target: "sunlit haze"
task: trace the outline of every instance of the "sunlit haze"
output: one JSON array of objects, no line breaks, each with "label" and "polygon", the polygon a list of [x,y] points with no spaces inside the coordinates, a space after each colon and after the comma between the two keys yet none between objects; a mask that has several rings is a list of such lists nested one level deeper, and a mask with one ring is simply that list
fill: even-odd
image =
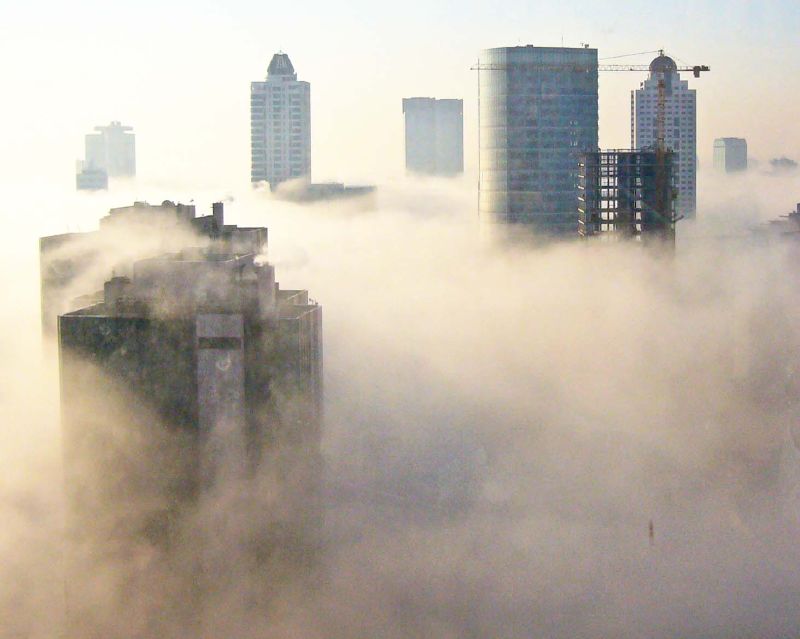
[{"label": "sunlit haze", "polygon": [[[0,510],[0,639],[409,639],[789,638],[800,635],[800,225],[800,162],[798,12],[797,0],[500,2],[274,2],[198,0],[120,2],[41,0],[0,6],[0,56],[5,88],[0,105],[0,212],[5,230],[0,262]],[[648,65],[662,47],[680,66],[709,65],[700,78],[681,73],[697,94],[697,213],[682,221],[644,196],[666,234],[650,244],[642,217],[617,235],[578,238],[577,184],[574,237],[550,241],[487,242],[479,196],[478,56],[483,48],[525,46],[597,48],[600,64]],[[251,82],[263,81],[275,53],[287,53],[299,80],[310,83],[311,180],[374,186],[349,199],[290,181],[284,190],[251,184]],[[423,177],[406,173],[403,98],[449,98],[449,133],[459,132],[463,99],[463,174]],[[112,121],[134,128],[136,176],[110,179],[108,189],[76,190],[76,160],[84,160],[84,136]],[[599,72],[599,147],[607,150],[631,145],[631,96],[646,72]],[[714,140],[746,137],[749,168],[729,174],[713,167]],[[648,189],[676,198],[665,168],[670,153],[656,142]]]}]

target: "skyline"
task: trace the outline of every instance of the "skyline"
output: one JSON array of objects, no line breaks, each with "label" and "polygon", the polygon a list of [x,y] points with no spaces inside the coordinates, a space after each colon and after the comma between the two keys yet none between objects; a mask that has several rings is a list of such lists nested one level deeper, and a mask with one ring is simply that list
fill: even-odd
[{"label": "skyline", "polygon": [[[66,639],[63,623],[77,611],[90,636],[173,639],[186,636],[280,639],[449,637],[662,639],[746,635],[777,639],[798,635],[800,587],[800,287],[793,277],[800,252],[800,171],[789,162],[770,171],[769,157],[800,157],[800,131],[794,113],[800,86],[794,42],[800,26],[796,2],[674,2],[654,13],[652,3],[500,4],[435,0],[377,7],[360,0],[347,4],[262,5],[249,0],[142,0],[140,4],[36,1],[34,5],[0,9],[0,52],[9,61],[0,119],[3,218],[7,231],[0,276],[9,299],[2,310],[0,432],[0,638]],[[479,52],[494,47],[579,47],[584,41],[602,62],[646,65],[659,47],[681,64],[710,66],[701,79],[683,76],[698,96],[698,216],[674,225],[674,251],[649,250],[648,237],[672,244],[670,152],[584,154],[583,204],[599,238],[547,243],[494,243],[483,233],[477,177]],[[483,115],[521,115],[519,128],[495,125],[497,185],[532,200],[541,193],[523,181],[533,166],[548,176],[571,172],[542,156],[592,144],[608,150],[630,144],[630,97],[647,73],[600,73],[598,138],[592,68],[590,141],[557,140],[554,131],[579,125],[569,108],[547,106],[581,81],[553,82],[537,97],[504,103],[503,81],[496,82],[496,109]],[[365,198],[282,198],[250,183],[250,88],[280,50],[311,88],[312,180],[377,184]],[[405,175],[402,99],[416,96],[463,99],[464,177],[423,180]],[[135,128],[137,178],[114,180],[110,191],[76,192],[73,171],[87,132],[112,120]],[[712,169],[713,139],[745,137],[760,167],[731,177]],[[282,559],[299,559],[293,521],[313,517],[308,562],[286,571]],[[85,551],[86,596],[69,585],[72,543]],[[291,435],[300,421],[311,425],[312,448]],[[514,87],[534,87],[551,78],[510,78]],[[320,481],[318,496],[306,490],[305,467]],[[85,518],[72,518],[70,496],[86,505]],[[79,364],[66,353],[73,345],[87,357]]]},{"label": "skyline", "polygon": [[[0,51],[9,59],[25,59],[27,64],[10,68],[9,81],[15,95],[26,97],[0,106],[6,149],[0,168],[11,177],[28,176],[35,165],[50,178],[68,180],[84,133],[99,122],[122,119],[137,128],[141,175],[144,180],[165,174],[224,184],[248,171],[248,83],[262,78],[274,51],[289,53],[299,74],[312,84],[312,174],[315,180],[380,181],[403,172],[403,121],[400,106],[403,96],[432,96],[464,99],[465,171],[472,177],[477,165],[477,76],[470,68],[482,48],[528,44],[552,46],[590,44],[602,58],[663,47],[680,62],[710,65],[713,71],[700,79],[689,78],[690,87],[698,89],[698,149],[701,171],[710,168],[714,138],[725,136],[748,137],[752,157],[799,156],[800,136],[762,124],[791,118],[791,104],[800,94],[798,63],[779,54],[790,46],[800,20],[788,2],[740,3],[730,7],[719,2],[675,3],[666,10],[664,19],[643,33],[644,3],[622,16],[609,2],[598,6],[580,1],[564,16],[562,7],[526,7],[514,1],[492,16],[472,1],[453,11],[447,2],[405,4],[406,12],[369,9],[359,1],[338,12],[316,2],[299,8],[272,7],[268,22],[265,8],[242,1],[225,10],[220,2],[206,2],[192,10],[180,0],[159,7],[148,1],[122,17],[99,11],[93,2],[83,1],[67,10],[47,1],[30,8],[0,10],[5,27]],[[600,75],[600,148],[625,147],[629,136],[629,95],[646,77],[628,73]],[[60,26],[69,14],[76,23],[69,32]],[[621,60],[646,64],[651,55]],[[56,112],[52,108],[54,95],[61,95]],[[442,55],[443,37],[449,45]]]}]

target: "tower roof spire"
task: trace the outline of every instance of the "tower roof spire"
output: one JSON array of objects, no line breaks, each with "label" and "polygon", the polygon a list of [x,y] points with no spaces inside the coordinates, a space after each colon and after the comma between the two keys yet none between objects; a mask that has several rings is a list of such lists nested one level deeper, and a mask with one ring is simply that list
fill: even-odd
[{"label": "tower roof spire", "polygon": [[288,55],[282,52],[277,52],[273,57],[268,68],[268,77],[273,76],[296,76],[296,73]]}]

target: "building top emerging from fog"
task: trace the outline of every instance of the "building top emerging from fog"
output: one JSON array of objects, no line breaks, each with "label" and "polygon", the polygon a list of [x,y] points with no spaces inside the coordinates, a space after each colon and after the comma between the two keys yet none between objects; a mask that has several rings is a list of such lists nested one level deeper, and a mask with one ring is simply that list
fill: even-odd
[{"label": "building top emerging from fog", "polygon": [[95,126],[95,133],[87,134],[85,140],[85,162],[87,167],[106,171],[109,177],[132,177],[136,175],[135,137],[132,127],[123,125],[117,121],[113,121],[108,126]]},{"label": "building top emerging from fog", "polygon": [[746,139],[727,137],[715,139],[713,153],[713,163],[715,170],[728,173],[748,170],[748,163],[747,144]]},{"label": "building top emerging from fog", "polygon": [[696,91],[688,87],[688,81],[682,80],[673,59],[661,54],[650,63],[650,75],[632,95],[632,129],[635,137],[634,144],[637,149],[654,149],[658,136],[659,81],[664,80],[665,104],[665,146],[674,152],[675,186],[677,190],[676,215],[693,218],[696,211]]},{"label": "building top emerging from fog", "polygon": [[406,170],[413,173],[443,176],[457,175],[463,172],[463,99],[439,99],[423,97],[403,98],[403,112],[405,116],[405,148]]},{"label": "building top emerging from fog", "polygon": [[[183,562],[196,550],[190,543],[175,553],[176,538],[197,525],[196,505],[227,482],[269,477],[269,488],[282,496],[280,513],[269,512],[259,529],[237,552],[244,553],[263,578],[266,592],[277,563],[293,569],[307,566],[314,553],[322,410],[322,338],[321,309],[304,290],[282,290],[275,280],[275,268],[259,256],[261,245],[232,244],[240,229],[215,223],[215,238],[207,244],[133,262],[129,275],[112,275],[96,295],[88,295],[83,306],[58,317],[62,431],[67,520],[67,601],[69,636],[76,636],[96,612],[97,568],[106,557],[143,552],[159,571],[139,570],[131,588],[134,596],[158,594],[166,610],[184,604],[186,589],[163,588],[166,575],[175,580],[187,574]],[[259,503],[237,482],[237,505],[254,513],[258,503],[275,507],[275,496]],[[112,211],[108,219],[154,214],[157,207],[133,207]],[[191,221],[191,207],[163,207]],[[205,590],[196,587],[189,601],[195,606]],[[199,551],[194,556],[198,566],[208,556]],[[197,575],[189,571],[192,588],[197,585]],[[263,227],[254,235],[267,237]]]},{"label": "building top emerging from fog", "polygon": [[266,248],[269,233],[265,227],[241,227],[225,224],[223,203],[213,203],[211,215],[197,216],[195,205],[165,201],[158,205],[152,205],[146,202],[136,202],[129,206],[114,208],[100,220],[98,230],[84,233],[69,233],[40,238],[40,263],[42,318],[43,330],[47,333],[54,332],[57,315],[76,309],[85,302],[85,293],[100,289],[107,274],[112,271],[119,276],[131,275],[133,263],[137,260],[183,249],[188,246],[206,245],[213,242],[218,250],[228,250],[238,253],[259,253]]},{"label": "building top emerging from fog", "polygon": [[596,49],[539,47],[529,45],[482,50],[478,67],[480,112],[479,143],[479,207],[482,223],[492,230],[503,230],[502,234],[532,231],[538,235],[577,235],[577,192],[579,160],[581,153],[598,149],[598,61]]},{"label": "building top emerging from fog", "polygon": [[310,179],[311,166],[310,86],[308,82],[297,80],[297,74],[287,54],[278,52],[274,55],[269,65],[266,80],[251,82],[251,179],[252,183],[267,182],[273,190],[282,182],[302,178]]}]

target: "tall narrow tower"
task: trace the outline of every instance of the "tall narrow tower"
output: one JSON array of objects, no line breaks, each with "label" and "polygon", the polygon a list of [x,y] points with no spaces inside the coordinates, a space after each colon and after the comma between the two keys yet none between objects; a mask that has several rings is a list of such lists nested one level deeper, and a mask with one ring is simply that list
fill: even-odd
[{"label": "tall narrow tower", "polygon": [[251,82],[251,182],[267,181],[273,190],[282,182],[292,179],[310,177],[310,83],[297,80],[297,75],[287,54],[279,52],[274,55],[269,65],[266,81]]},{"label": "tall narrow tower", "polygon": [[663,80],[664,104],[664,138],[666,149],[673,151],[675,182],[677,188],[676,215],[693,219],[696,209],[696,90],[688,88],[688,81],[681,80],[676,63],[669,57],[662,54],[652,61],[648,78],[635,93],[635,106],[632,114],[636,148],[643,149],[655,148],[658,135],[659,82]]}]

